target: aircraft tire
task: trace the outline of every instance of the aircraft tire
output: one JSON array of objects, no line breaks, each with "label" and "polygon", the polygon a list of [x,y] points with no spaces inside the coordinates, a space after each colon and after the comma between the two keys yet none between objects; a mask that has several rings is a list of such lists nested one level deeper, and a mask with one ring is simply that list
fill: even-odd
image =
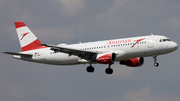
[{"label": "aircraft tire", "polygon": [[94,72],[94,67],[90,66],[89,66],[86,68],[87,72],[92,73]]},{"label": "aircraft tire", "polygon": [[154,66],[157,67],[159,66],[159,63],[154,63]]},{"label": "aircraft tire", "polygon": [[113,69],[109,68],[108,67],[105,71],[106,74],[112,74],[113,73]]}]

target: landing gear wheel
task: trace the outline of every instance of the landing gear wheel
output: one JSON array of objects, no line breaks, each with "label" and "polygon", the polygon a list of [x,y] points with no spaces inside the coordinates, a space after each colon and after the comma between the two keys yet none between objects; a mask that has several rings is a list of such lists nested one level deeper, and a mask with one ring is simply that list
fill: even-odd
[{"label": "landing gear wheel", "polygon": [[159,63],[154,63],[154,66],[157,67],[159,66]]},{"label": "landing gear wheel", "polygon": [[94,72],[94,67],[90,66],[89,66],[86,68],[87,72],[91,73]]},{"label": "landing gear wheel", "polygon": [[113,73],[113,69],[110,68],[112,64],[109,64],[109,66],[105,71],[106,74],[112,74]]},{"label": "landing gear wheel", "polygon": [[157,67],[159,66],[159,63],[155,62],[157,61],[157,55],[155,55],[154,57],[153,55],[154,62],[154,66]]},{"label": "landing gear wheel", "polygon": [[112,74],[113,73],[113,69],[109,68],[108,67],[105,71],[106,74]]}]

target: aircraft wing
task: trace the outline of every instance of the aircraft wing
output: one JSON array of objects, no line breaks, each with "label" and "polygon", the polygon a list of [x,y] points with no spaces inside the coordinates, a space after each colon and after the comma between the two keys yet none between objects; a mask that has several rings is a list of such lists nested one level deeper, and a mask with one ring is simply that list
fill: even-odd
[{"label": "aircraft wing", "polygon": [[104,52],[97,51],[93,51],[83,50],[67,47],[63,46],[59,46],[47,44],[39,44],[43,46],[51,47],[51,50],[54,50],[56,52],[62,52],[68,54],[70,55],[68,56],[74,55],[80,57],[81,59],[92,60],[95,58],[96,58],[97,54],[102,53]]},{"label": "aircraft wing", "polygon": [[3,52],[3,53],[12,55],[16,55],[27,56],[32,56],[32,54],[22,53],[9,52]]}]

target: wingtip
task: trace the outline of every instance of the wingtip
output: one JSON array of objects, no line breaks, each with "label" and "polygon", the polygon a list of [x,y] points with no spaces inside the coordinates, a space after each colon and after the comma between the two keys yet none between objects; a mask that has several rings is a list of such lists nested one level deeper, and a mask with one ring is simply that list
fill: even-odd
[{"label": "wingtip", "polygon": [[7,54],[9,52],[4,51],[1,53]]}]

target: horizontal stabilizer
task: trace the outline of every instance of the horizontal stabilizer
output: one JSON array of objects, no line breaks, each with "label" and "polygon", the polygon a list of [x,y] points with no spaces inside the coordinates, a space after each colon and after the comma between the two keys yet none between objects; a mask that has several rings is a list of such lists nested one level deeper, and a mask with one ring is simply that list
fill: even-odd
[{"label": "horizontal stabilizer", "polygon": [[32,56],[32,54],[22,53],[9,52],[3,52],[3,53],[12,55],[16,55],[27,56]]}]

